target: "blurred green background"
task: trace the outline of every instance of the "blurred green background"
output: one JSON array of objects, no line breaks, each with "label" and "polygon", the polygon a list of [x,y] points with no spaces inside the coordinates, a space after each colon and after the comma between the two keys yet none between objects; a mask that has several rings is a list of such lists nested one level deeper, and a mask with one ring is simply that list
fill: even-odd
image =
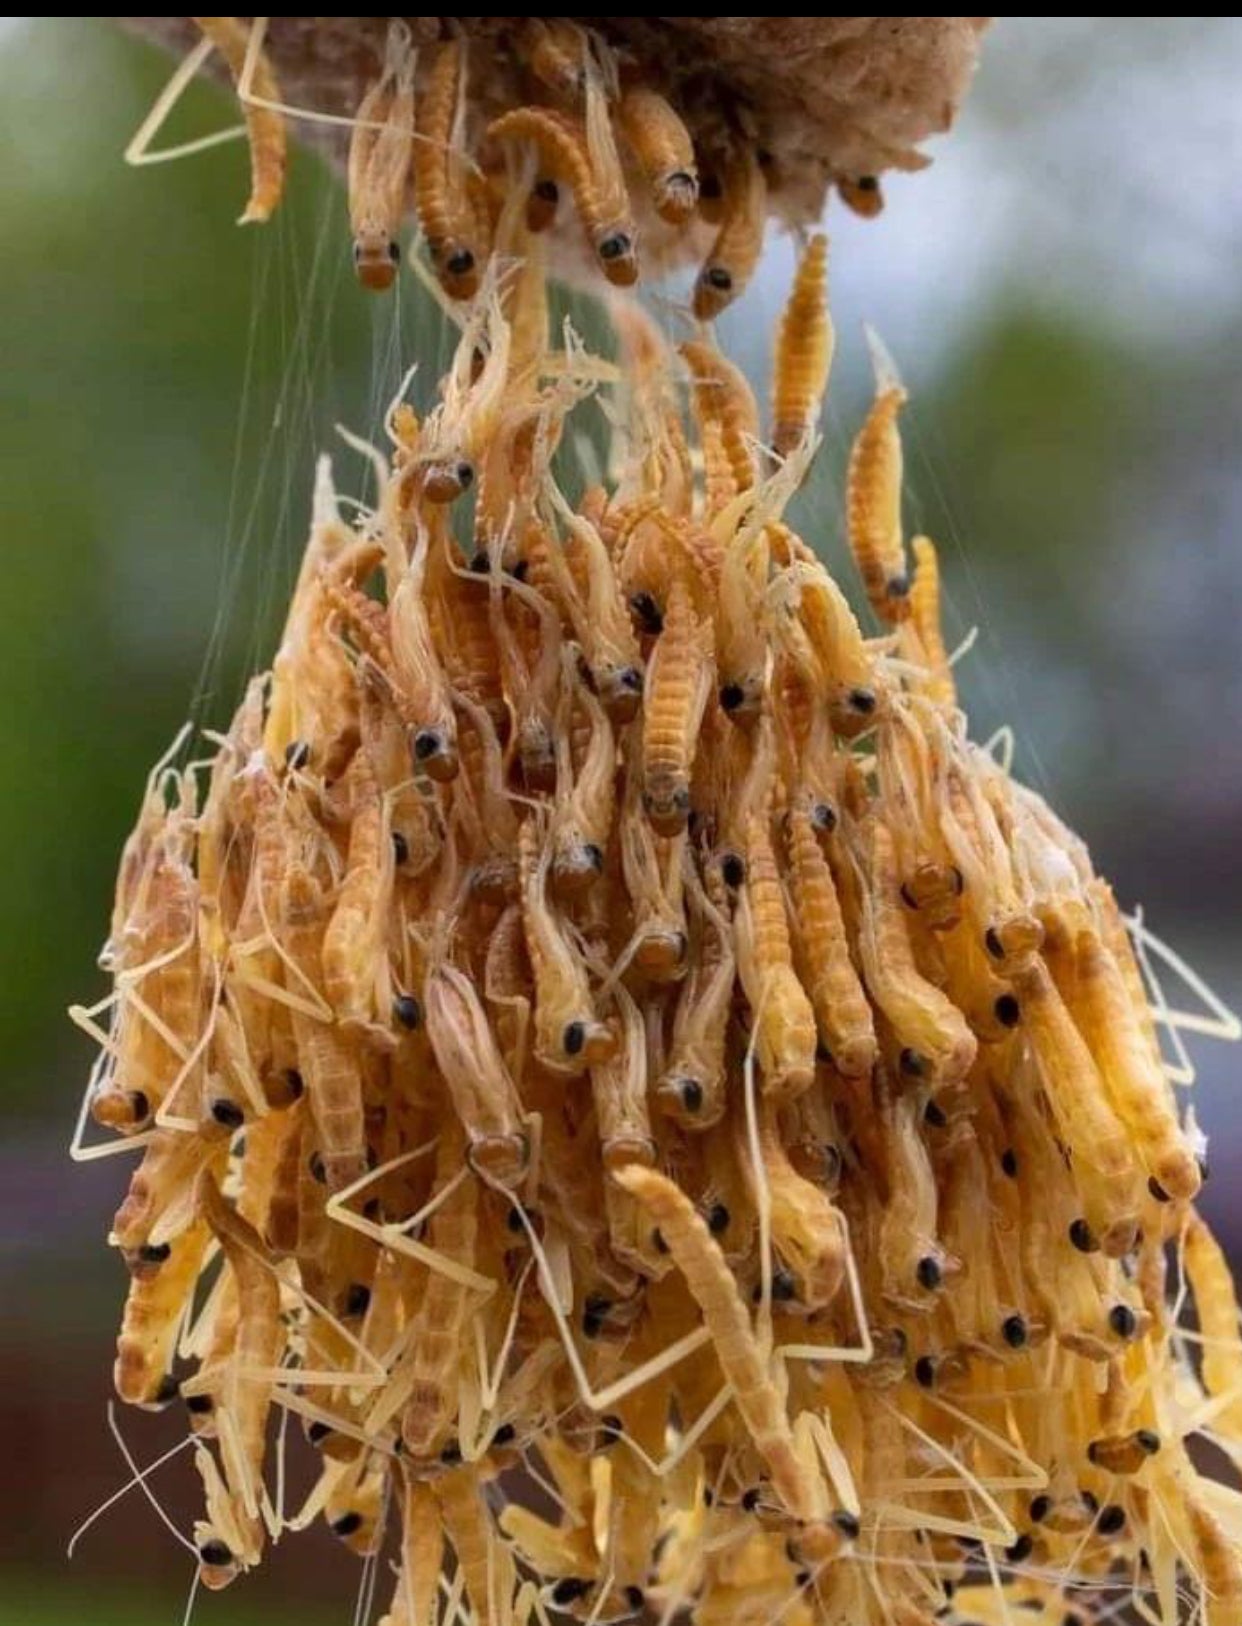
[{"label": "blurred green background", "polygon": [[[103,1238],[124,1174],[116,1160],[74,1168],[64,1154],[90,1051],[64,1018],[64,1005],[105,992],[93,959],[105,930],[114,864],[148,767],[187,716],[218,726],[228,718],[245,673],[265,662],[307,517],[311,464],[340,421],[369,434],[404,365],[420,353],[426,388],[443,358],[443,336],[408,278],[399,299],[369,299],[352,284],[340,190],[314,158],[296,153],[289,202],[267,230],[234,228],[247,180],[240,144],[168,166],[126,170],[120,154],[170,68],[155,52],[94,19],[0,23],[0,499],[4,524],[0,759],[8,764],[1,814],[0,1050],[5,1131],[0,1158],[0,1435],[11,1455],[0,1489],[0,1623],[179,1621],[191,1566],[136,1492],[87,1533],[72,1566],[62,1556],[70,1530],[125,1477],[104,1418],[122,1271]],[[978,734],[1011,723],[1019,766],[1089,840],[1100,867],[1236,1006],[1242,991],[1238,833],[1242,823],[1242,547],[1242,350],[1241,24],[1237,19],[1008,20],[986,41],[983,70],[957,130],[926,175],[896,178],[879,222],[830,214],[838,364],[808,529],[849,583],[839,539],[839,469],[867,398],[861,321],[882,330],[913,389],[906,444],[914,517],[942,542],[953,633],[983,629],[961,675]],[[315,1534],[277,1551],[261,1576],[195,1607],[198,1622],[349,1621],[358,1568],[328,1537]],[[1236,1054],[1202,1045],[1198,1113],[1214,1137],[1208,1212],[1239,1243],[1227,1191],[1242,1168],[1242,1116],[1230,1101]],[[781,243],[743,305],[721,324],[725,345],[759,367],[793,258]],[[177,138],[233,122],[224,97],[198,85],[175,117]],[[125,1433],[143,1462],[176,1438],[171,1418],[126,1416]],[[178,1515],[193,1502],[184,1460],[154,1482]],[[342,490],[365,490],[360,462],[333,449]]]}]

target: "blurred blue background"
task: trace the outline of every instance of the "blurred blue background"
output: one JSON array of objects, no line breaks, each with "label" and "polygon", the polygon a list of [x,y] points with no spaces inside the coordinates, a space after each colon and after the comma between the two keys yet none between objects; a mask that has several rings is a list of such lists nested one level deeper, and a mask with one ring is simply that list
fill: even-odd
[{"label": "blurred blue background", "polygon": [[[0,24],[0,500],[3,516],[0,853],[0,1050],[5,1131],[0,1159],[0,1432],[11,1458],[0,1485],[0,1623],[79,1621],[132,1626],[179,1621],[190,1565],[136,1493],[88,1533],[72,1566],[62,1556],[69,1530],[125,1476],[104,1420],[123,1271],[102,1240],[124,1175],[117,1161],[71,1167],[64,1151],[89,1055],[63,1007],[105,991],[93,959],[105,929],[115,860],[148,767],[186,717],[221,724],[246,673],[265,662],[308,512],[310,466],[339,420],[366,434],[415,351],[433,376],[444,341],[409,278],[399,299],[375,300],[353,286],[340,188],[306,152],[295,154],[289,203],[265,231],[234,228],[247,181],[241,144],[175,164],[129,171],[120,155],[170,69],[156,52],[94,19]],[[912,516],[942,544],[952,633],[982,628],[961,675],[978,734],[1014,727],[1018,766],[1089,841],[1099,866],[1235,1005],[1241,1003],[1242,610],[1242,186],[1242,22],[1236,19],[1006,19],[986,38],[982,70],[958,126],[926,174],[887,181],[888,211],[875,223],[830,213],[838,356],[810,532],[854,592],[839,539],[839,477],[849,437],[868,401],[861,322],[882,330],[914,394],[906,428]],[[198,1622],[349,1621],[358,1568],[329,1536],[288,1543],[259,1577],[195,1607]],[[1201,1044],[1197,1107],[1214,1152],[1205,1208],[1241,1252],[1229,1191],[1242,1170],[1242,1116],[1232,1099],[1239,1054]],[[778,243],[757,285],[721,324],[724,345],[760,369],[794,252]],[[176,116],[177,137],[234,121],[220,93],[197,85]],[[169,1418],[122,1420],[142,1461],[176,1437]],[[183,1461],[155,1481],[175,1509],[192,1487]],[[358,460],[334,450],[342,490],[364,489]]]}]

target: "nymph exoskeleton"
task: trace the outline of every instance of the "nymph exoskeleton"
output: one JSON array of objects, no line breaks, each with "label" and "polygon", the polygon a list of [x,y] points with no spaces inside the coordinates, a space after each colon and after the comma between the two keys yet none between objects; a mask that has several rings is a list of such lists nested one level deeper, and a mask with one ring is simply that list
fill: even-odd
[{"label": "nymph exoskeleton", "polygon": [[859,958],[870,994],[893,1028],[899,1048],[898,1065],[903,1073],[934,1085],[951,1084],[964,1077],[974,1059],[978,1045],[963,1016],[941,990],[924,977],[915,962],[896,869],[893,839],[889,830],[877,819],[870,828],[869,878],[858,935]]},{"label": "nymph exoskeleton", "polygon": [[533,143],[545,168],[571,192],[589,246],[607,280],[617,286],[632,286],[638,276],[634,229],[627,192],[619,164],[600,166],[590,148],[588,125],[567,114],[551,109],[530,107],[507,112],[489,126],[488,136],[497,141],[519,140]]},{"label": "nymph exoskeleton", "polygon": [[519,840],[523,919],[535,987],[534,1018],[536,1056],[545,1066],[572,1075],[607,1058],[615,1048],[616,1037],[595,1013],[585,960],[571,942],[548,897],[548,877],[553,854],[544,842],[541,846],[534,815],[524,822]]},{"label": "nymph exoskeleton", "polygon": [[[404,1397],[401,1413],[401,1440],[417,1471],[429,1473],[448,1438],[457,1413],[468,1310],[477,1299],[469,1285],[438,1272],[429,1275],[410,1320],[408,1351],[393,1373],[393,1384]],[[473,1270],[478,1256],[479,1184],[472,1172],[461,1167],[462,1154],[471,1155],[469,1135],[448,1126],[442,1133],[436,1155],[436,1188],[442,1199],[428,1220],[428,1240],[434,1249],[452,1262]]]},{"label": "nymph exoskeleton", "polygon": [[406,208],[415,132],[414,59],[409,28],[398,19],[392,19],[381,76],[369,86],[359,106],[351,135],[348,165],[348,188],[355,271],[362,286],[379,292],[391,286],[401,257],[397,233]]},{"label": "nymph exoskeleton", "polygon": [[724,186],[724,207],[718,234],[696,281],[692,300],[694,315],[702,321],[713,320],[746,289],[753,274],[761,252],[767,204],[767,188],[762,170],[752,150],[744,148],[734,159],[727,171]]},{"label": "nymph exoskeleton", "polygon": [[646,88],[631,88],[623,95],[617,109],[617,115],[624,138],[634,154],[650,192],[652,204],[660,218],[674,225],[684,224],[694,213],[698,198],[698,182],[692,141],[683,121],[668,101],[657,92]]},{"label": "nymph exoskeleton", "polygon": [[785,901],[764,815],[754,812],[747,823],[745,850],[745,878],[734,923],[738,970],[750,1009],[756,1037],[756,1052],[766,1099],[779,1102],[792,1099],[812,1086],[818,1037],[814,1012],[806,992],[795,973]]},{"label": "nymph exoskeleton", "polygon": [[846,1539],[831,1517],[822,1480],[811,1471],[797,1447],[780,1394],[768,1372],[735,1279],[713,1235],[684,1192],[656,1170],[632,1165],[615,1176],[648,1210],[701,1311],[722,1370],[753,1443],[771,1478],[772,1486],[791,1522],[789,1537],[808,1562],[821,1562],[839,1552]]},{"label": "nymph exoskeleton", "polygon": [[471,978],[443,959],[433,964],[425,977],[423,1006],[432,1050],[466,1137],[467,1156],[475,1166],[503,1185],[514,1187],[525,1174],[530,1154],[530,1139],[520,1101]]},{"label": "nymph exoskeleton", "polygon": [[884,622],[897,624],[909,613],[910,580],[906,563],[901,514],[902,484],[902,449],[897,417],[908,396],[888,354],[876,335],[868,331],[877,386],[873,407],[851,450],[847,486],[847,526],[850,545],[873,611]]},{"label": "nymph exoskeleton", "polygon": [[[242,100],[250,151],[252,175],[250,195],[239,224],[266,222],[278,206],[283,193],[287,159],[286,125],[282,114],[260,103],[280,103],[280,88],[267,53],[261,47],[255,56],[250,73],[250,88],[259,101]],[[224,58],[236,83],[240,81],[247,63],[254,20],[248,25],[238,18],[195,17],[194,23]]]},{"label": "nymph exoskeleton", "polygon": [[643,804],[653,827],[661,835],[676,835],[685,828],[690,812],[690,773],[695,743],[711,689],[713,674],[711,628],[696,615],[688,588],[676,577],[671,584],[663,619],[663,628],[647,666],[643,713]]},{"label": "nymph exoskeleton", "polygon": [[772,378],[772,448],[778,456],[788,455],[816,426],[831,368],[835,339],[827,302],[827,238],[816,233],[802,256],[777,333]]},{"label": "nymph exoskeleton", "polygon": [[801,801],[791,804],[787,819],[795,961],[815,1012],[820,1039],[839,1071],[848,1076],[868,1077],[878,1054],[873,1016],[852,958],[844,918],[830,865],[822,850],[810,807]]},{"label": "nymph exoskeleton", "polygon": [[428,75],[419,88],[414,166],[415,194],[420,223],[427,241],[436,274],[450,299],[471,299],[479,288],[490,243],[491,224],[480,194],[482,183],[464,150],[466,46],[459,38],[443,42],[434,53]]},{"label": "nymph exoskeleton", "polygon": [[710,866],[706,878],[700,882],[691,865],[686,883],[691,919],[697,931],[697,953],[693,958],[690,972],[680,994],[674,1018],[668,1065],[656,1089],[656,1099],[663,1111],[689,1130],[706,1130],[718,1123],[725,1109],[726,1071],[726,1045],[736,969],[726,891],[719,866]]}]

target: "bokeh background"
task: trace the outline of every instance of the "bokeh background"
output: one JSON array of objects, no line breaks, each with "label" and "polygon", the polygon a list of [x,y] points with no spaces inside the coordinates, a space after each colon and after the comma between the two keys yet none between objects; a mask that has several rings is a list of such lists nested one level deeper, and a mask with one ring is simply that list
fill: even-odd
[{"label": "bokeh background", "polygon": [[[105,927],[115,860],[148,767],[186,717],[220,725],[250,670],[266,659],[307,516],[311,462],[339,421],[371,433],[385,398],[416,351],[437,362],[442,341],[415,289],[376,302],[353,287],[339,187],[306,152],[296,154],[289,204],[266,231],[234,228],[245,185],[245,150],[236,143],[178,164],[129,171],[120,154],[169,70],[157,53],[94,19],[0,24],[0,763],[0,1113],[0,1443],[0,1624],[178,1622],[191,1565],[135,1491],[87,1533],[72,1564],[63,1555],[72,1527],[126,1477],[104,1417],[123,1270],[103,1242],[127,1164],[70,1165],[65,1150],[90,1051],[63,1016],[66,1002],[104,993],[94,958]],[[1018,764],[1088,839],[1102,869],[1235,1005],[1242,1003],[1242,639],[1242,185],[1242,21],[1005,19],[987,40],[978,84],[930,172],[888,183],[889,211],[873,224],[831,212],[838,357],[810,532],[841,569],[839,478],[848,438],[867,402],[861,322],[880,327],[914,391],[906,429],[912,516],[942,542],[953,632],[982,629],[961,677],[980,734],[1011,724]],[[351,1620],[358,1570],[330,1537],[315,1535],[278,1551],[262,1576],[195,1606],[199,1625]],[[1242,1171],[1242,1108],[1233,1093],[1240,1055],[1201,1044],[1197,1111],[1211,1132],[1214,1174],[1204,1205],[1241,1254],[1242,1217],[1231,1194]],[[760,369],[793,254],[780,243],[744,304],[721,324],[725,344]],[[234,121],[224,97],[199,85],[176,114],[177,137]],[[173,1417],[125,1417],[126,1439],[143,1462],[176,1439]],[[152,1481],[174,1512],[183,1508],[191,1470],[181,1459]],[[365,489],[361,464],[337,443],[338,480],[346,492]]]}]

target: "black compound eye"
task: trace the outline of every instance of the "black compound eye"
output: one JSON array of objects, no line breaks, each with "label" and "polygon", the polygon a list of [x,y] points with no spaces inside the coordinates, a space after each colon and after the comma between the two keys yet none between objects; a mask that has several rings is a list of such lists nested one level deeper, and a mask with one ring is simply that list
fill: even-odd
[{"label": "black compound eye", "polygon": [[440,732],[434,729],[422,729],[415,734],[413,745],[413,754],[416,762],[427,762],[444,750],[443,738]]},{"label": "black compound eye", "polygon": [[617,678],[618,688],[633,693],[641,692],[643,684],[643,678],[641,672],[636,667],[626,667],[619,672]]},{"label": "black compound eye", "polygon": [[1001,1330],[1003,1338],[1008,1346],[1015,1349],[1019,1349],[1025,1346],[1028,1340],[1028,1329],[1025,1319],[1019,1314],[1013,1314],[1003,1321]]},{"label": "black compound eye", "polygon": [[160,1244],[143,1244],[136,1250],[138,1259],[143,1263],[152,1264],[159,1264],[164,1262],[171,1256],[171,1244],[167,1243]]},{"label": "black compound eye", "polygon": [[198,1549],[198,1555],[202,1563],[209,1567],[223,1567],[233,1563],[233,1555],[231,1549],[220,1539],[210,1539],[202,1544]]},{"label": "black compound eye", "polygon": [[990,927],[985,931],[984,940],[986,949],[990,956],[998,960],[1004,957],[1004,946],[995,928]]},{"label": "black compound eye", "polygon": [[721,292],[728,292],[732,289],[734,280],[732,275],[725,267],[717,265],[711,265],[702,272],[703,281],[710,287]]},{"label": "black compound eye", "polygon": [[1151,1430],[1143,1428],[1136,1431],[1135,1438],[1137,1442],[1147,1455],[1154,1455],[1161,1449],[1161,1441],[1159,1435]]},{"label": "black compound eye", "polygon": [[632,248],[631,240],[627,234],[618,232],[612,234],[605,238],[599,243],[597,253],[602,260],[609,261],[621,258],[629,254]]},{"label": "black compound eye", "polygon": [[632,595],[630,601],[631,610],[646,631],[657,635],[663,628],[663,617],[660,608],[652,594],[642,591]]},{"label": "black compound eye", "polygon": [[1068,1231],[1069,1241],[1078,1251],[1086,1253],[1098,1251],[1098,1244],[1084,1218],[1077,1218],[1071,1224]]},{"label": "black compound eye", "polygon": [[463,1459],[460,1444],[455,1441],[449,1441],[442,1449],[439,1455],[440,1462],[447,1466],[454,1466],[461,1463]]},{"label": "black compound eye", "polygon": [[691,796],[688,787],[680,787],[674,791],[671,797],[672,806],[677,812],[688,813],[691,805]]},{"label": "black compound eye", "polygon": [[935,1364],[931,1357],[924,1355],[917,1359],[914,1366],[914,1375],[917,1383],[924,1388],[930,1388],[934,1386],[936,1373]]},{"label": "black compound eye", "polygon": [[997,998],[994,1005],[994,1014],[1001,1025],[1007,1028],[1014,1028],[1020,1020],[1020,1006],[1016,997],[1011,993],[1004,993]]},{"label": "black compound eye", "polygon": [[836,1528],[850,1540],[856,1540],[860,1533],[860,1522],[857,1516],[847,1510],[842,1509],[833,1513],[831,1521]]},{"label": "black compound eye", "polygon": [[396,864],[401,865],[408,861],[409,849],[407,839],[399,830],[394,829],[391,833],[391,838],[394,856]]},{"label": "black compound eye", "polygon": [[186,1410],[193,1415],[204,1415],[210,1413],[214,1407],[214,1402],[212,1396],[208,1394],[200,1394],[185,1397]]},{"label": "black compound eye", "polygon": [[833,807],[827,802],[820,801],[813,804],[810,810],[810,821],[814,829],[822,833],[831,833],[837,825],[837,815]]},{"label": "black compound eye", "polygon": [[592,1583],[588,1580],[572,1577],[565,1577],[555,1583],[550,1594],[551,1602],[556,1606],[561,1607],[582,1599],[591,1589]]},{"label": "black compound eye", "polygon": [[941,1286],[943,1275],[941,1267],[936,1258],[929,1255],[919,1259],[916,1269],[916,1276],[920,1285],[927,1291],[935,1291]]},{"label": "black compound eye", "polygon": [[473,483],[475,472],[473,465],[469,461],[462,460],[455,465],[454,474],[456,479],[463,489],[467,489]]},{"label": "black compound eye", "polygon": [[387,252],[390,262],[395,265],[399,264],[400,260],[400,245],[394,240],[390,240],[387,246]]},{"label": "black compound eye", "polygon": [[501,1425],[496,1429],[492,1438],[492,1446],[504,1446],[512,1443],[516,1436],[516,1426],[510,1422]]},{"label": "black compound eye", "polygon": [[559,189],[557,183],[550,179],[543,179],[536,182],[533,189],[535,195],[543,201],[555,205],[559,200]]},{"label": "black compound eye", "polygon": [[287,746],[285,752],[285,763],[292,771],[299,771],[305,768],[309,763],[312,749],[307,741],[293,740]]},{"label": "black compound eye", "polygon": [[1029,1533],[1022,1533],[1012,1545],[1005,1549],[1005,1556],[1008,1562],[1017,1564],[1025,1561],[1030,1555],[1033,1549],[1033,1541]]},{"label": "black compound eye", "polygon": [[581,849],[584,860],[591,868],[598,872],[602,871],[604,862],[602,850],[596,843],[585,843]]},{"label": "black compound eye", "polygon": [[690,1113],[697,1113],[703,1108],[703,1090],[701,1085],[696,1079],[686,1078],[680,1083],[680,1092],[683,1108]]},{"label": "black compound eye", "polygon": [[338,1518],[330,1523],[330,1527],[334,1534],[342,1538],[346,1538],[356,1532],[361,1528],[363,1521],[362,1515],[356,1510],[349,1510]]},{"label": "black compound eye", "polygon": [[402,1026],[411,1031],[417,1029],[421,1024],[423,1017],[421,1004],[415,996],[408,994],[396,996],[393,1003],[393,1014],[396,1021]]},{"label": "black compound eye", "polygon": [[740,708],[745,702],[745,691],[742,685],[738,683],[728,683],[721,687],[719,694],[720,705],[727,712],[731,712]]},{"label": "black compound eye", "polygon": [[365,1283],[354,1283],[349,1286],[346,1295],[344,1305],[344,1315],[354,1317],[365,1315],[371,1299],[371,1290]]},{"label": "black compound eye", "polygon": [[1129,1340],[1135,1336],[1138,1326],[1138,1320],[1134,1311],[1127,1304],[1116,1304],[1109,1313],[1109,1324],[1114,1333],[1120,1338]]},{"label": "black compound eye", "polygon": [[796,1281],[791,1273],[783,1269],[779,1269],[773,1273],[771,1285],[771,1295],[774,1302],[790,1302],[796,1297],[797,1291]]},{"label": "black compound eye", "polygon": [[454,276],[463,276],[471,272],[475,266],[475,257],[471,251],[463,249],[457,251],[446,260],[446,268],[447,272]]},{"label": "black compound eye", "polygon": [[212,1103],[211,1110],[211,1115],[215,1121],[223,1127],[233,1129],[240,1127],[244,1121],[244,1112],[238,1104],[226,1098],[221,1098]]},{"label": "black compound eye", "polygon": [[1000,1161],[1003,1173],[1010,1178],[1016,1178],[1018,1171],[1018,1160],[1015,1151],[1011,1148],[1007,1148],[1002,1152]]},{"label": "black compound eye", "polygon": [[877,703],[875,693],[870,688],[859,687],[851,690],[847,698],[850,708],[862,715],[869,715],[874,712]]},{"label": "black compound eye", "polygon": [[326,1183],[326,1170],[322,1154],[316,1150],[310,1157],[308,1166],[313,1179],[320,1184]]},{"label": "black compound eye", "polygon": [[1052,1502],[1051,1497],[1042,1493],[1031,1500],[1028,1511],[1032,1522],[1039,1523],[1043,1521],[1052,1509]]},{"label": "black compound eye", "polygon": [[1124,1508],[1117,1504],[1109,1504],[1101,1509],[1096,1523],[1096,1527],[1099,1533],[1106,1536],[1117,1534],[1126,1524],[1126,1514]]},{"label": "black compound eye", "polygon": [[929,1069],[929,1065],[925,1057],[918,1051],[911,1047],[906,1047],[901,1052],[899,1058],[899,1065],[902,1072],[911,1077],[918,1078],[925,1076]]},{"label": "black compound eye", "polygon": [[854,184],[858,190],[866,192],[877,192],[879,189],[879,182],[877,177],[869,175],[858,178]]},{"label": "black compound eye", "polygon": [[740,888],[745,879],[745,866],[744,861],[740,855],[733,853],[726,853],[721,860],[721,873],[726,886],[733,890]]},{"label": "black compound eye", "polygon": [[586,1039],[586,1027],[582,1021],[573,1021],[565,1026],[562,1037],[562,1045],[566,1055],[573,1056],[580,1054],[584,1047]]},{"label": "black compound eye", "polygon": [[709,1231],[714,1235],[721,1235],[728,1227],[731,1217],[727,1206],[722,1203],[715,1203],[708,1213],[707,1220]]}]

